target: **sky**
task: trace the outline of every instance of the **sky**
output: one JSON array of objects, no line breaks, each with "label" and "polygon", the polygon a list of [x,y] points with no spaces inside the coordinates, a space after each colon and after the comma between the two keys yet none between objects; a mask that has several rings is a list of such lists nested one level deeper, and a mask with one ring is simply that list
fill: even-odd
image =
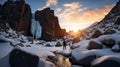
[{"label": "sky", "polygon": [[[106,16],[104,15],[107,15],[110,10],[115,6],[116,2],[118,2],[118,0],[25,0],[27,4],[28,3],[31,7],[32,11],[33,14],[36,10],[40,9],[39,10],[45,9],[43,8],[49,7],[54,10],[55,10],[55,15],[58,16],[59,22],[61,28],[65,28],[67,31],[72,30],[76,31],[80,29],[83,29],[87,27],[95,22],[99,22],[101,20]],[[0,3],[2,4],[7,0],[0,0]]]}]

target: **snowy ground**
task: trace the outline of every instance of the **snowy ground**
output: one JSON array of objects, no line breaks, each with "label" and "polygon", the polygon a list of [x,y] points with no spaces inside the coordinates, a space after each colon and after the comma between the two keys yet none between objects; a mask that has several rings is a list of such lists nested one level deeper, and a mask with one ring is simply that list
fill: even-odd
[{"label": "snowy ground", "polygon": [[[83,40],[77,43],[71,44],[74,46],[81,46],[73,50],[72,51],[68,45],[66,51],[65,49],[64,51],[62,46],[60,47],[56,47],[54,46],[58,43],[56,42],[60,42],[62,45],[62,41],[60,40],[55,41],[47,42],[40,40],[41,41],[37,40],[33,40],[33,43],[27,39],[29,38],[23,35],[19,35],[19,36],[15,33],[16,32],[10,29],[8,32],[8,33],[3,32],[2,34],[1,32],[0,39],[0,40],[7,41],[7,42],[0,43],[0,67],[9,67],[9,61],[8,63],[9,59],[8,61],[9,57],[9,53],[10,53],[12,49],[17,48],[32,54],[39,56],[40,59],[38,67],[54,67],[54,64],[45,60],[48,55],[55,56],[54,52],[53,54],[54,51],[62,53],[64,53],[68,54],[72,52],[72,56],[77,60],[79,60],[83,58],[91,55],[102,56],[107,56],[106,58],[114,56],[117,56],[117,58],[120,58],[120,53],[116,53],[112,51],[111,52],[111,48],[95,49],[89,50],[87,48],[88,44],[90,41],[91,40],[96,41],[94,42],[100,43],[101,41],[101,40],[105,39],[109,39],[111,38],[115,40],[117,42],[119,41],[120,37],[119,32],[116,33],[111,35],[103,35],[97,38],[88,40]],[[12,42],[13,46],[14,45],[21,43],[23,44],[15,47],[11,46],[9,42]],[[95,64],[95,61],[98,62],[99,59],[100,61],[100,58],[98,58],[98,61],[96,58],[96,60],[91,63],[94,64]],[[72,65],[72,67],[80,67],[82,66]],[[44,45],[46,45],[49,44],[52,46],[50,47]],[[117,47],[115,46],[112,48],[118,48],[118,45]],[[8,36],[11,35],[12,35],[12,37]],[[117,43],[116,44],[117,46]],[[116,58],[115,59],[116,61]]]}]

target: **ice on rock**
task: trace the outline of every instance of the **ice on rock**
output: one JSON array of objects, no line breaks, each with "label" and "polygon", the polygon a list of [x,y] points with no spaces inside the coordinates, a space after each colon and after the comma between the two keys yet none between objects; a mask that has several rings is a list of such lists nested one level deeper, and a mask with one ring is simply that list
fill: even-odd
[{"label": "ice on rock", "polygon": [[42,31],[41,25],[40,25],[39,21],[37,21],[34,19],[32,19],[31,28],[31,32],[34,38],[35,37],[37,39],[41,37]]}]

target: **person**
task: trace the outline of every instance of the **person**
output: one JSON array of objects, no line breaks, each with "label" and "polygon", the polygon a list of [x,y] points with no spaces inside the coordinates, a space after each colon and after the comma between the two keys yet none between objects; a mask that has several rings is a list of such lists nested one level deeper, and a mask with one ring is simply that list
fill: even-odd
[{"label": "person", "polygon": [[67,49],[66,48],[66,43],[64,39],[63,41],[63,50]]}]

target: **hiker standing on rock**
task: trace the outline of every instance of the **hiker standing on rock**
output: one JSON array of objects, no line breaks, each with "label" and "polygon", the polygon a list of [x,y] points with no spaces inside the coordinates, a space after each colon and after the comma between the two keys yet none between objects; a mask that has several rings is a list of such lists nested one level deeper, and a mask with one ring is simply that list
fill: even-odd
[{"label": "hiker standing on rock", "polygon": [[63,50],[66,50],[66,45],[67,45],[64,39],[63,42]]}]

